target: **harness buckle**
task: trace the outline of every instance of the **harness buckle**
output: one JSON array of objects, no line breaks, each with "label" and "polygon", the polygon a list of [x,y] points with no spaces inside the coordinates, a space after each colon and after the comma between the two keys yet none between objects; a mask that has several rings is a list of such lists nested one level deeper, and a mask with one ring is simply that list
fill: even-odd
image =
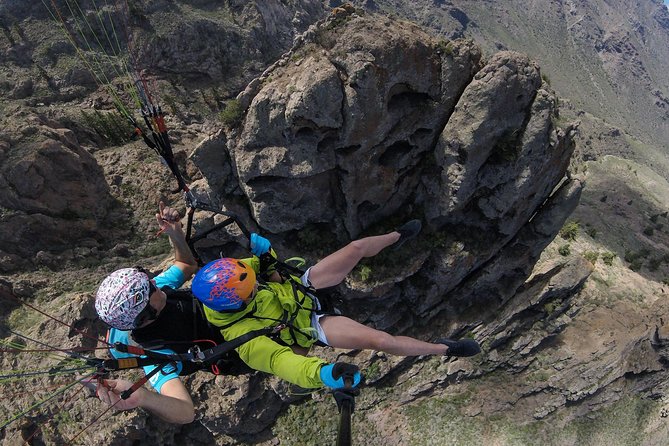
[{"label": "harness buckle", "polygon": [[205,356],[198,345],[195,345],[189,349],[188,352],[192,357],[192,361],[200,363],[204,361],[205,360]]}]

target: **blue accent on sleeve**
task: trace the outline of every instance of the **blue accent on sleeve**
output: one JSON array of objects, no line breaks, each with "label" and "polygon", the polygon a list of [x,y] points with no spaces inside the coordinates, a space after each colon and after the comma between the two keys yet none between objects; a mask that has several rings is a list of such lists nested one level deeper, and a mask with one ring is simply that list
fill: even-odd
[{"label": "blue accent on sleeve", "polygon": [[269,240],[261,236],[256,233],[252,233],[250,239],[250,247],[251,251],[254,255],[259,257],[264,254],[270,251],[271,244]]},{"label": "blue accent on sleeve", "polygon": [[[333,389],[344,388],[345,384],[342,376],[335,380],[332,375],[334,364],[328,364],[321,367],[320,372],[320,377],[324,385]],[[356,372],[354,376],[354,380],[353,387],[357,387],[361,380],[361,376],[360,372]]]},{"label": "blue accent on sleeve", "polygon": [[[167,382],[173,379],[178,379],[179,375],[183,368],[182,362],[178,362],[176,368],[171,365],[164,367],[162,371],[157,373],[149,379],[149,382],[156,391],[160,393],[162,386]],[[129,345],[136,344],[131,342],[129,331],[124,331],[111,328],[109,332],[108,341],[111,344],[118,342]],[[110,348],[110,352],[113,357],[117,359],[136,357],[136,355],[120,352],[113,348]],[[157,366],[146,366],[142,368],[147,375],[154,370]],[[170,349],[154,350],[160,353],[171,354],[176,353]]]},{"label": "blue accent on sleeve", "polygon": [[[179,361],[176,368],[172,365],[165,366],[161,371],[152,376],[149,380],[149,382],[154,388],[158,393],[161,393],[162,386],[167,382],[173,379],[178,379],[179,373],[182,369],[182,365]],[[147,366],[143,367],[145,374],[148,374],[156,368],[155,366]],[[167,353],[172,352],[165,349],[155,351],[162,353]]]},{"label": "blue accent on sleeve", "polygon": [[173,265],[166,270],[158,275],[154,278],[157,288],[162,288],[163,286],[167,286],[174,289],[177,289],[181,287],[185,281],[185,277],[182,270],[176,265]]}]

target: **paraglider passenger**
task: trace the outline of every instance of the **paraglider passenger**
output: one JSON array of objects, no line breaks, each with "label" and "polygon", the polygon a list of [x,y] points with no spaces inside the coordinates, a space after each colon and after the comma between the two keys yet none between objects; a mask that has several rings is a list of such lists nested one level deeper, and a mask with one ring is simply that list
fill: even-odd
[{"label": "paraglider passenger", "polygon": [[472,339],[455,340],[441,339],[436,342],[428,342],[405,336],[394,336],[359,323],[345,316],[322,313],[318,298],[309,292],[307,287],[317,290],[339,284],[361,259],[376,255],[383,249],[392,245],[399,245],[416,236],[421,228],[420,221],[412,220],[397,230],[383,235],[367,237],[354,241],[320,261],[307,270],[297,283],[290,279],[282,283],[257,281],[261,260],[257,257],[244,259],[222,258],[203,266],[193,279],[192,292],[203,303],[207,319],[219,329],[226,339],[232,339],[254,330],[273,325],[286,324],[276,338],[262,336],[252,339],[236,349],[240,357],[251,368],[276,375],[302,388],[340,388],[345,384],[340,376],[354,368],[355,386],[360,382],[360,373],[354,365],[342,363],[330,364],[320,358],[303,356],[295,353],[307,350],[317,342],[337,348],[352,349],[372,349],[400,356],[429,355],[472,356],[480,352],[479,344]]}]

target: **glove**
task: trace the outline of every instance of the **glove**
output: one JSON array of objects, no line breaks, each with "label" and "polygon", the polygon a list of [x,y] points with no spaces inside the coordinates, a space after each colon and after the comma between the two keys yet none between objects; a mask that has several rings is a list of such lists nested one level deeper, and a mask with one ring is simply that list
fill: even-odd
[{"label": "glove", "polygon": [[269,252],[271,245],[269,240],[255,233],[252,233],[250,239],[250,249],[253,255],[260,257],[263,254]]},{"label": "glove", "polygon": [[328,364],[321,367],[320,372],[320,378],[325,386],[335,389],[345,388],[345,382],[344,378],[352,379],[353,383],[350,387],[354,388],[360,384],[362,376],[358,367],[352,364],[340,362],[333,364]]}]

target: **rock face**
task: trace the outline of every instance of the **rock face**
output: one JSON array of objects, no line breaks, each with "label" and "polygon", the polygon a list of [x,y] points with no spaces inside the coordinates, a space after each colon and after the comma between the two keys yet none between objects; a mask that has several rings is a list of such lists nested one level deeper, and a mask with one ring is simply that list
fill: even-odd
[{"label": "rock face", "polygon": [[[154,73],[168,73],[179,76],[187,82],[203,83],[214,82],[222,85],[223,89],[233,91],[244,85],[250,72],[259,72],[292,45],[292,39],[325,14],[322,2],[313,0],[288,3],[273,0],[269,1],[235,1],[220,3],[205,1],[174,2],[158,1],[139,6],[143,10],[133,11],[132,34],[129,39],[144,67]],[[161,30],[161,38],[156,38],[154,30]],[[167,30],[166,23],[172,23]]]},{"label": "rock face", "polygon": [[[250,104],[242,127],[227,140],[232,169],[226,165],[227,156],[218,156],[225,163],[219,167],[201,166],[210,184],[222,184],[222,176],[213,172],[230,172],[250,205],[250,213],[263,230],[276,234],[328,224],[341,241],[354,238],[373,226],[382,227],[385,219],[420,218],[427,223],[419,263],[403,273],[394,268],[391,274],[400,274],[400,284],[392,287],[377,283],[372,294],[386,298],[388,318],[376,310],[374,320],[382,329],[393,325],[398,314],[423,318],[434,308],[449,300],[447,293],[476,271],[500,255],[511,240],[526,232],[529,218],[552,207],[554,223],[548,230],[531,232],[540,247],[550,241],[577,202],[581,183],[569,181],[561,187],[570,192],[549,196],[565,175],[572,149],[570,128],[555,128],[555,97],[542,85],[539,67],[521,54],[503,51],[484,64],[478,49],[470,41],[437,41],[412,24],[375,17],[365,17],[342,11],[306,32],[299,44],[240,96],[240,102]],[[214,160],[222,148],[210,140],[195,151],[194,158]],[[525,258],[530,269],[542,248]],[[384,284],[390,277],[377,277]],[[413,264],[409,258],[399,263]]]},{"label": "rock face", "polygon": [[417,27],[408,24],[385,21],[370,21],[357,18],[337,28],[310,30],[303,45],[293,49],[288,64],[265,74],[264,84],[252,99],[241,135],[229,144],[242,188],[253,204],[253,216],[267,231],[278,232],[302,228],[311,223],[332,222],[345,227],[349,234],[355,236],[383,216],[395,214],[410,201],[418,185],[421,172],[440,130],[452,112],[455,101],[478,68],[480,53],[466,41],[454,44],[449,55]]},{"label": "rock face", "polygon": [[0,243],[0,271],[6,272],[20,268],[32,260],[52,267],[50,254],[43,252],[37,256],[39,251],[47,250],[58,253],[75,246],[93,248],[99,247],[99,226],[113,201],[101,170],[94,158],[80,146],[74,134],[69,129],[49,127],[49,122],[42,122],[37,118],[30,118],[33,122],[23,130],[24,134],[32,136],[16,139],[4,135],[12,143],[0,140]]},{"label": "rock face", "polygon": [[474,2],[459,0],[392,0],[352,0],[356,6],[370,10],[391,10],[399,16],[420,24],[437,34],[451,38],[464,36],[472,38],[489,54],[509,48],[528,54],[540,63],[547,77],[563,99],[568,98],[578,106],[652,145],[660,145],[666,155],[669,132],[668,99],[669,78],[664,61],[669,58],[669,10],[664,2],[657,0],[630,3],[623,0],[603,1],[595,0],[586,2],[569,0],[545,3],[521,3],[510,1],[492,1]]},{"label": "rock face", "polygon": [[[362,16],[344,8],[308,30],[288,53],[246,88],[238,99],[249,108],[240,127],[227,135],[212,136],[193,152],[192,160],[199,165],[212,193],[225,203],[227,194],[236,194],[249,204],[248,211],[264,233],[270,232],[274,245],[290,252],[293,230],[315,231],[321,241],[338,236],[340,244],[363,233],[376,232],[406,218],[421,218],[427,226],[412,247],[371,264],[374,279],[360,281],[355,276],[335,290],[346,313],[378,328],[410,333],[461,332],[474,329],[475,336],[492,340],[492,351],[543,316],[534,310],[556,301],[555,322],[542,334],[514,347],[530,355],[532,342],[553,336],[564,328],[568,302],[592,271],[590,263],[577,261],[525,283],[545,246],[553,239],[578,202],[583,182],[565,177],[573,147],[571,126],[556,128],[556,98],[542,81],[539,66],[520,53],[501,52],[484,62],[479,49],[468,40],[437,40],[411,24],[374,16]],[[225,417],[217,420],[204,411],[202,423],[213,432],[222,433],[232,428]],[[402,401],[409,402],[438,385],[434,382],[416,383]],[[384,367],[384,375],[400,376],[412,361],[407,359]],[[271,400],[270,394],[258,395],[242,392],[237,399]],[[491,371],[503,361],[490,359]]]}]

